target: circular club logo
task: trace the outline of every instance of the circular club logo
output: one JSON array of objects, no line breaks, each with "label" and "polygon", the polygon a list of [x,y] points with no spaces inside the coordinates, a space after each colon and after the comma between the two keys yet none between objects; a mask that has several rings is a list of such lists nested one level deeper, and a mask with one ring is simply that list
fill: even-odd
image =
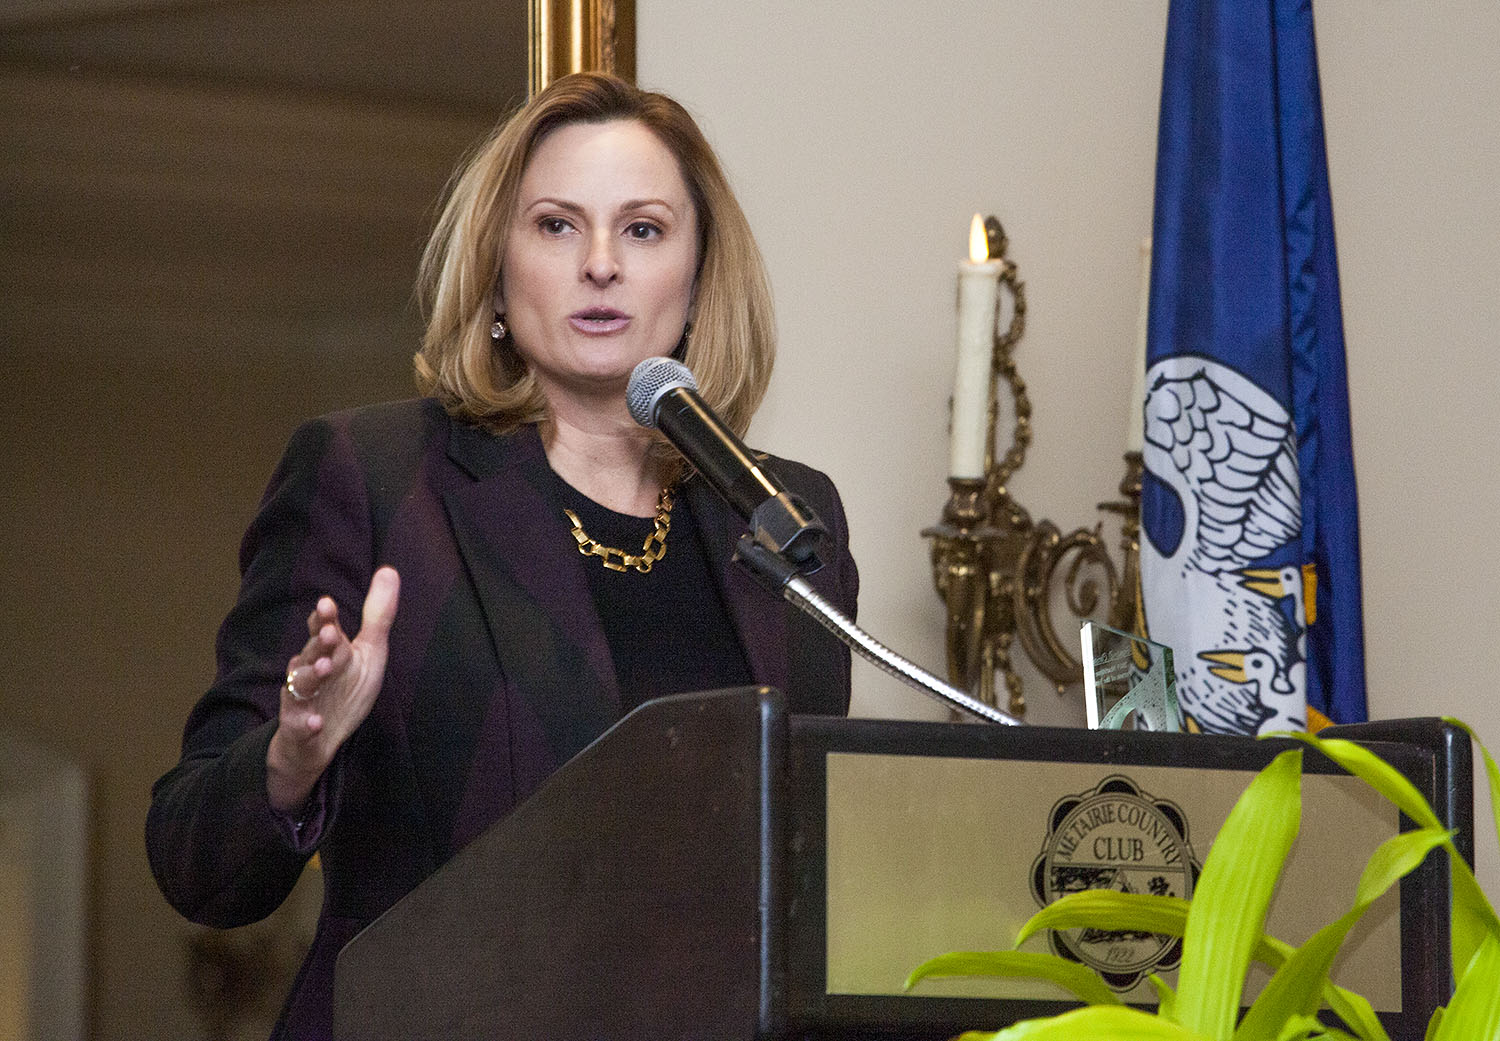
[{"label": "circular club logo", "polygon": [[[1170,801],[1151,798],[1127,777],[1116,775],[1105,778],[1094,790],[1060,799],[1052,810],[1046,842],[1032,869],[1032,890],[1042,907],[1068,893],[1095,888],[1189,898],[1200,869],[1187,840],[1187,821],[1180,808]],[[1175,968],[1181,957],[1181,939],[1138,931],[1083,928],[1049,933],[1054,952],[1094,968],[1114,990],[1128,991],[1152,971]]]}]

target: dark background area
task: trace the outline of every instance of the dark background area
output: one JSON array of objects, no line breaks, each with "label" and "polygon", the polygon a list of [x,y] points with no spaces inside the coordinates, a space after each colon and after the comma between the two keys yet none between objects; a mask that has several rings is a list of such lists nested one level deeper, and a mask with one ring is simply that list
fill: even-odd
[{"label": "dark background area", "polygon": [[[213,934],[180,920],[156,892],[141,836],[151,782],[175,761],[184,717],[211,678],[213,633],[237,590],[237,544],[289,434],[302,419],[334,409],[413,393],[409,364],[422,327],[412,291],[418,258],[455,163],[525,93],[525,7],[467,0],[136,4],[19,4],[0,20],[0,327],[0,642],[10,653],[0,676],[0,703],[9,731],[81,764],[90,788],[87,967],[91,1038],[264,1037],[316,905],[316,878],[280,918],[241,933]],[[194,1010],[194,988],[219,1008],[212,1021]]]}]

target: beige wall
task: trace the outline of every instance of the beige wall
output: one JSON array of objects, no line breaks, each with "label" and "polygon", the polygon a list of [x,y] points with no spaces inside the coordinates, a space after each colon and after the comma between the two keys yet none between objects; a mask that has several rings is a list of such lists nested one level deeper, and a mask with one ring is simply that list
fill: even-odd
[{"label": "beige wall", "polygon": [[[752,431],[758,444],[818,463],[835,477],[845,497],[862,572],[861,620],[876,636],[931,668],[942,664],[941,618],[919,529],[935,521],[945,496],[945,411],[952,375],[954,271],[971,211],[999,215],[1028,288],[1028,330],[1017,357],[1035,408],[1035,445],[1011,489],[1033,514],[1069,528],[1095,522],[1094,503],[1111,497],[1119,476],[1131,346],[1138,302],[1138,241],[1149,229],[1166,2],[962,0],[920,7],[898,2],[703,4],[695,0],[643,0],[639,9],[640,81],[676,94],[701,116],[752,216],[777,289],[783,351],[771,397]],[[1497,623],[1493,530],[1500,497],[1488,467],[1500,430],[1494,407],[1500,367],[1491,355],[1498,301],[1491,274],[1500,262],[1500,202],[1491,184],[1500,154],[1500,67],[1492,60],[1500,9],[1487,0],[1430,4],[1324,2],[1317,5],[1329,153],[1340,253],[1362,518],[1371,716],[1460,715],[1500,748],[1500,713],[1491,694],[1488,630]],[[874,670],[860,671],[856,712],[915,717],[940,711]],[[1034,678],[1027,685],[1036,721],[1077,721],[1076,695],[1062,703]],[[1480,828],[1481,880],[1500,895],[1500,861],[1493,829]]]}]

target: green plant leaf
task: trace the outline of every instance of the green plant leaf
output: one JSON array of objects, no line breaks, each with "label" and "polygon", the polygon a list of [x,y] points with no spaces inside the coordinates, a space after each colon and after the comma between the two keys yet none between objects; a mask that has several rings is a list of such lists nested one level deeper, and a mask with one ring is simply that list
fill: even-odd
[{"label": "green plant leaf", "polygon": [[1182,936],[1189,905],[1188,901],[1181,898],[1098,889],[1092,889],[1066,894],[1040,910],[1023,925],[1015,942],[1017,947],[1042,929],[1063,929],[1087,926],[1099,926],[1114,929],[1133,930]]},{"label": "green plant leaf", "polygon": [[1375,901],[1424,860],[1429,852],[1451,838],[1450,832],[1439,829],[1424,829],[1395,836],[1383,843],[1370,858],[1357,885],[1354,905],[1342,917],[1319,930],[1287,959],[1256,998],[1234,1034],[1235,1041],[1275,1041],[1286,1023],[1315,1015],[1334,960],[1348,934]]},{"label": "green plant leaf", "polygon": [[1429,1022],[1424,1037],[1424,1041],[1435,1041],[1438,1035],[1445,1010],[1444,1006],[1440,1006],[1434,1010]]},{"label": "green plant leaf", "polygon": [[1279,1031],[1270,1041],[1298,1041],[1302,1039],[1312,1037],[1323,1032],[1324,1026],[1315,1017],[1303,1015],[1290,1017],[1282,1026]]},{"label": "green plant leaf", "polygon": [[1183,955],[1178,979],[1176,1013],[1182,1026],[1217,1041],[1230,1038],[1238,1018],[1246,971],[1263,929],[1267,909],[1300,823],[1300,749],[1281,753],[1254,778],[1234,806],[1215,839],[1190,902],[1185,929]]},{"label": "green plant leaf", "polygon": [[1321,1023],[1313,1016],[1300,1016],[1288,1021],[1276,1041],[1291,1041],[1291,1039],[1306,1038],[1310,1041],[1358,1041],[1349,1034]]},{"label": "green plant leaf", "polygon": [[[1288,735],[1313,747],[1368,784],[1394,804],[1421,828],[1442,827],[1434,811],[1412,784],[1396,769],[1369,750],[1342,739],[1322,739],[1313,735],[1292,733]],[[1491,935],[1500,938],[1500,921],[1467,864],[1450,842],[1443,844],[1450,860],[1453,894],[1451,915],[1452,961],[1455,979],[1471,960],[1485,937]]]},{"label": "green plant leaf", "polygon": [[991,952],[954,952],[941,955],[922,963],[906,978],[905,987],[909,990],[922,979],[962,976],[975,976],[1009,978],[1018,977],[1040,978],[1061,986],[1091,1005],[1121,1005],[1120,999],[1092,969],[1052,954],[1014,951],[995,951]]},{"label": "green plant leaf", "polygon": [[[1360,995],[1325,981],[1323,992],[1323,999],[1333,1011],[1365,1041],[1391,1041],[1369,1001]],[[1278,969],[1296,951],[1293,946],[1274,937],[1263,935],[1256,954],[1257,961]]]},{"label": "green plant leaf", "polygon": [[1158,975],[1154,973],[1149,975],[1148,979],[1156,993],[1158,1001],[1158,1015],[1176,1022],[1175,1008],[1176,994],[1172,987]]},{"label": "green plant leaf", "polygon": [[[1066,895],[1040,911],[1023,926],[1017,945],[1042,928],[1060,929],[1090,927],[1133,929],[1180,937],[1184,934],[1189,903],[1179,898],[1101,890],[1090,890]],[[1357,994],[1325,982],[1322,998],[1336,1014],[1365,1041],[1391,1041],[1369,1002]],[[1290,957],[1295,948],[1274,937],[1262,934],[1256,945],[1254,959],[1276,970]]]},{"label": "green plant leaf", "polygon": [[1442,1016],[1433,1041],[1497,1041],[1500,1037],[1500,938],[1491,935],[1484,938],[1470,963],[1466,967]]},{"label": "green plant leaf", "polygon": [[1500,922],[1468,865],[1451,844],[1445,848],[1449,851],[1453,892],[1451,923],[1454,976],[1459,974],[1461,966],[1467,966],[1486,938],[1500,938]]},{"label": "green plant leaf", "polygon": [[1359,994],[1331,984],[1325,984],[1323,999],[1345,1024],[1355,1031],[1357,1037],[1366,1041],[1390,1041],[1389,1036],[1368,1000]]},{"label": "green plant leaf", "polygon": [[1274,736],[1293,738],[1312,747],[1374,788],[1395,805],[1420,827],[1442,828],[1442,824],[1428,802],[1410,781],[1394,767],[1370,750],[1345,739],[1320,738],[1315,735],[1301,732],[1284,732]]},{"label": "green plant leaf", "polygon": [[1204,1037],[1166,1019],[1124,1006],[1091,1006],[1044,1019],[1022,1021],[994,1034],[965,1034],[960,1041],[1209,1041]]},{"label": "green plant leaf", "polygon": [[1462,721],[1452,717],[1443,717],[1445,722],[1457,727],[1467,733],[1473,742],[1478,748],[1485,766],[1490,792],[1490,802],[1498,839],[1500,836],[1500,769],[1472,728]]}]

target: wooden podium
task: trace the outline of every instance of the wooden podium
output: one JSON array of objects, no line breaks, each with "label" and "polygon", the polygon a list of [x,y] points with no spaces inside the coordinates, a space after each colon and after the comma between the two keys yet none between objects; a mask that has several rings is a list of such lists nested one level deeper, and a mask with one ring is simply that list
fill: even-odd
[{"label": "wooden podium", "polygon": [[[1245,783],[1286,744],[1238,738],[788,716],[779,692],[750,688],[662,699],[634,711],[347,946],[336,967],[335,1037],[340,1041],[511,1039],[614,1041],[738,1039],[941,1038],[1070,1008],[1062,993],[1034,981],[935,981],[903,994],[900,981],[918,962],[948,949],[1003,949],[1051,888],[1096,884],[1188,894],[1214,835]],[[1449,882],[1446,860],[1434,853],[1361,927],[1335,978],[1370,998],[1396,1041],[1421,1038],[1431,1009],[1447,999]],[[1403,825],[1396,812],[1314,753],[1305,762],[1303,828],[1267,928],[1294,943],[1347,909],[1358,874],[1373,847]],[[1462,837],[1471,835],[1472,779],[1468,737],[1434,719],[1340,727],[1402,769]],[[1151,1002],[1146,971],[1171,972],[1172,946],[1159,938],[1114,934],[1075,937],[1074,956],[1109,969],[1128,1001]]]}]

